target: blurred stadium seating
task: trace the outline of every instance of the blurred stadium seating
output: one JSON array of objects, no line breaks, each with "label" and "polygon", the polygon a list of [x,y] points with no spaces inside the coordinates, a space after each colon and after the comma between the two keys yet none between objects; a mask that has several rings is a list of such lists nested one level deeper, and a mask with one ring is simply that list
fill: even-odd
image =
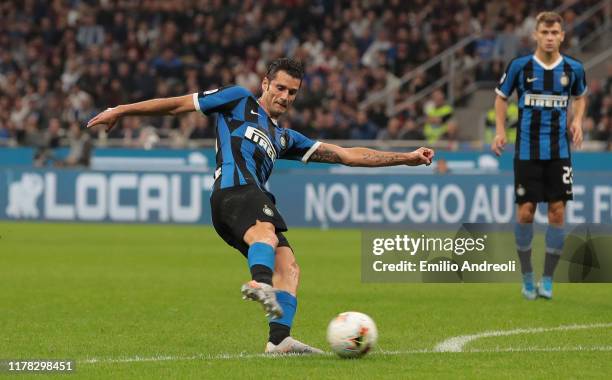
[{"label": "blurred stadium seating", "polygon": [[[532,50],[529,37],[536,13],[544,8],[561,10],[568,27],[567,49],[580,58],[596,59],[597,75],[590,75],[591,95],[585,129],[587,139],[602,142],[593,149],[610,149],[612,132],[612,65],[602,69],[608,56],[602,43],[610,33],[610,1],[548,1],[535,3],[527,1],[398,1],[312,1],[292,0],[260,1],[109,1],[73,1],[11,0],[0,3],[0,136],[0,145],[36,146],[42,150],[68,144],[88,146],[89,135],[74,132],[98,112],[110,106],[155,97],[175,96],[237,83],[256,92],[268,61],[280,56],[296,56],[307,64],[307,75],[294,109],[284,122],[307,135],[322,139],[363,140],[408,140],[428,139],[430,144],[451,149],[476,146],[486,140],[484,115],[492,103],[490,89],[511,57]],[[95,130],[95,144],[128,147],[192,147],[212,144],[212,121],[193,114],[182,117],[127,118],[109,135]],[[443,130],[437,128],[435,115],[443,114]]]}]

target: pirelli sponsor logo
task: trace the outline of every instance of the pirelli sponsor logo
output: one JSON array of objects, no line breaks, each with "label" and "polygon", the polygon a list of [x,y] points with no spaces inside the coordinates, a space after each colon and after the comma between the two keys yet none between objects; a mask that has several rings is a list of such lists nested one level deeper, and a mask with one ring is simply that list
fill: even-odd
[{"label": "pirelli sponsor logo", "polygon": [[558,108],[562,108],[567,107],[568,103],[568,96],[558,95],[531,94],[526,94],[524,98],[524,105],[530,107],[541,107]]},{"label": "pirelli sponsor logo", "polygon": [[263,132],[253,127],[249,126],[245,132],[245,138],[250,140],[264,149],[272,161],[275,161],[277,155],[275,149],[267,135]]}]

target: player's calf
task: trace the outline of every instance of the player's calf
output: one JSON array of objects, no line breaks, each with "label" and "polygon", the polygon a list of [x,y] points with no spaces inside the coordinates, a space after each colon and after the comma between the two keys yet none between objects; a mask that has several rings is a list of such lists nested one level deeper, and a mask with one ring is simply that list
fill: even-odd
[{"label": "player's calf", "polygon": [[272,278],[275,265],[275,250],[278,244],[278,238],[277,238],[274,225],[268,222],[264,222],[256,221],[256,224],[249,228],[244,235],[243,239],[249,246],[247,257],[252,279],[260,283],[272,285]]},{"label": "player's calf", "polygon": [[564,245],[565,233],[564,228],[560,226],[549,225],[546,231],[545,242],[546,240],[546,251],[544,265],[544,270],[542,278],[538,286],[538,295],[547,299],[552,299],[552,287],[553,283],[552,278],[556,267],[560,259]]},{"label": "player's calf", "polygon": [[258,302],[262,305],[267,316],[276,318],[282,316],[283,312],[281,307],[276,299],[276,291],[272,286],[273,271],[275,266],[275,250],[278,243],[274,225],[272,223],[256,221],[256,224],[250,227],[244,235],[243,239],[249,246],[247,257],[252,280],[242,286],[241,291],[244,299],[249,299]]},{"label": "player's calf", "polygon": [[533,236],[533,223],[517,223],[515,226],[515,240],[517,251],[521,265],[522,279],[522,288],[521,292],[524,298],[529,300],[533,300],[537,298],[536,289],[533,270],[531,262],[531,254],[532,250],[531,247]]},{"label": "player's calf", "polygon": [[276,296],[279,304],[283,311],[283,317],[270,319],[269,324],[269,342],[275,346],[281,344],[286,338],[290,336],[293,320],[297,310],[297,290],[299,279],[300,271],[291,248],[287,246],[277,247],[276,254],[275,269],[273,279],[273,285],[277,290]]}]

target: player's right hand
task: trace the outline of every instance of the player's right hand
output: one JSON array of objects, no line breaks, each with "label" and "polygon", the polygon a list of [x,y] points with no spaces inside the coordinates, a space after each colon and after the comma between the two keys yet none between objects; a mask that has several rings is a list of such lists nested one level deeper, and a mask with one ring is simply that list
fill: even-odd
[{"label": "player's right hand", "polygon": [[120,116],[121,116],[116,106],[105,110],[97,115],[89,121],[86,127],[90,128],[96,125],[103,124],[107,125],[106,132],[109,132],[115,125]]},{"label": "player's right hand", "polygon": [[494,139],[493,140],[491,148],[494,153],[498,156],[501,156],[502,153],[505,148],[506,142],[506,137],[503,135],[495,135]]},{"label": "player's right hand", "polygon": [[415,166],[424,164],[428,166],[432,163],[435,153],[433,149],[424,147],[421,147],[416,150],[412,152],[412,162],[408,165]]}]

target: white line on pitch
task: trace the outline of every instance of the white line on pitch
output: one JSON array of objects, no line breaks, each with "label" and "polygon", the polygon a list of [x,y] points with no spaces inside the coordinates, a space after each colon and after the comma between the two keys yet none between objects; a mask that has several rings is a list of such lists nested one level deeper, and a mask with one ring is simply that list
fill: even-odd
[{"label": "white line on pitch", "polygon": [[[113,364],[126,363],[149,362],[180,361],[209,361],[224,360],[247,359],[280,359],[290,357],[299,356],[301,355],[283,355],[277,356],[261,354],[218,354],[216,355],[169,356],[163,356],[119,358],[94,358],[78,361],[79,364]],[[484,349],[472,349],[461,352],[465,353],[494,353],[517,352],[607,352],[612,351],[612,346],[566,346],[564,347],[536,347]],[[390,356],[441,353],[441,351],[426,349],[420,350],[386,351],[374,351],[371,355],[378,356]],[[326,356],[332,356],[332,353],[325,353]]]},{"label": "white line on pitch", "polygon": [[[519,347],[513,348],[513,347],[489,349],[468,349],[460,352],[463,353],[497,353],[520,352],[577,352],[581,351],[586,352],[605,352],[612,351],[612,346],[562,346],[558,347]],[[424,349],[426,350],[390,351],[385,351],[373,352],[374,355],[401,355],[420,354],[443,353],[457,352],[455,351],[444,351],[430,350]]]},{"label": "white line on pitch", "polygon": [[537,328],[524,328],[509,330],[497,330],[484,332],[476,334],[458,336],[447,339],[435,346],[434,351],[441,352],[462,352],[465,345],[475,340],[483,338],[492,337],[524,334],[547,333],[545,332],[563,331],[604,328],[612,328],[612,323],[600,323],[596,324],[570,325],[565,325],[547,328],[543,327]]},{"label": "white line on pitch", "polygon": [[[170,356],[164,355],[148,357],[143,357],[139,356],[123,358],[91,358],[77,361],[80,363],[86,364],[105,363],[121,363],[144,362],[180,361],[189,361],[200,360],[204,361],[209,360],[220,360],[243,359],[252,359],[257,358],[272,359],[284,357],[299,356],[294,354],[282,355],[267,355],[262,353],[260,354],[235,354],[224,353],[220,354],[210,355],[199,354],[201,355],[183,356]],[[331,353],[324,353],[327,355],[331,355]]]}]

